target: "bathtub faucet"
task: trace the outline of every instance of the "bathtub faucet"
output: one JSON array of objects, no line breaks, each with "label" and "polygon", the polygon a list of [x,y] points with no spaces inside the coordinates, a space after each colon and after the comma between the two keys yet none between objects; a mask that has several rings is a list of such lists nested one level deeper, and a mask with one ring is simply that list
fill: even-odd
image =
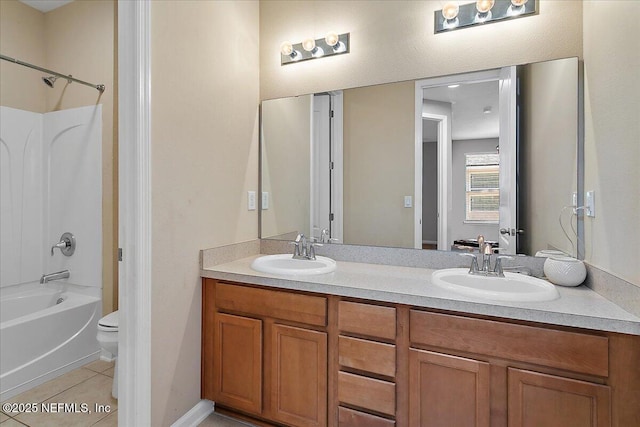
[{"label": "bathtub faucet", "polygon": [[64,270],[58,272],[47,274],[43,274],[40,280],[40,284],[44,284],[50,281],[68,278],[70,277],[70,273],[69,270]]}]

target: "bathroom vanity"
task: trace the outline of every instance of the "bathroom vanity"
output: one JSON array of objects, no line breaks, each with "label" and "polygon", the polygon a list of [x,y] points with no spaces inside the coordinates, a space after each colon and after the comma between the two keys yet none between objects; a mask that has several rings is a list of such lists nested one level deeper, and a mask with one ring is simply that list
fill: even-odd
[{"label": "bathroom vanity", "polygon": [[457,297],[428,283],[433,270],[339,261],[336,273],[302,278],[257,273],[249,267],[256,255],[203,268],[202,397],[214,401],[217,409],[267,425],[367,427],[388,426],[625,426],[640,425],[640,320],[585,287],[560,290],[561,299],[543,303],[498,303]]}]

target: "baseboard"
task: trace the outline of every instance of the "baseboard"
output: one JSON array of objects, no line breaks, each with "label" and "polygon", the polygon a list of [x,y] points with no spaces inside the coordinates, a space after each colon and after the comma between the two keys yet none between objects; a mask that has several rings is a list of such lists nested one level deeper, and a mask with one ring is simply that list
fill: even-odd
[{"label": "baseboard", "polygon": [[214,410],[214,402],[204,399],[199,402],[191,409],[181,417],[172,424],[171,427],[196,427],[210,415]]}]

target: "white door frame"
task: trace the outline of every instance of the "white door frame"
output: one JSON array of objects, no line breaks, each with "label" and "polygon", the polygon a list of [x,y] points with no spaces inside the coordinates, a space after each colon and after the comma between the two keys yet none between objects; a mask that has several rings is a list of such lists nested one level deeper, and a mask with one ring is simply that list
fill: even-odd
[{"label": "white door frame", "polygon": [[[448,221],[450,214],[452,204],[451,169],[449,166],[451,162],[451,147],[449,131],[450,127],[449,118],[445,115],[441,115],[423,112],[422,119],[426,119],[438,122],[437,151],[437,169],[442,172],[443,176],[438,172],[439,178],[437,201],[438,205],[437,244],[437,250],[449,250],[449,239],[450,229]],[[416,156],[419,157],[421,164],[418,170],[420,174],[416,173],[416,197],[421,198],[415,202],[417,206],[419,202],[420,218],[422,217],[422,199],[423,191],[422,186],[423,176],[423,143],[420,144],[420,153],[417,152],[418,148],[418,144],[416,144]],[[416,231],[420,233],[420,245],[422,245],[422,225]],[[416,234],[416,245],[418,236]],[[446,209],[441,209],[441,207],[446,207]]]},{"label": "white door frame", "polygon": [[150,87],[151,75],[150,52],[150,14],[151,2],[147,0],[134,1],[118,0],[118,108],[119,168],[119,244],[123,251],[123,259],[119,266],[119,303],[118,406],[118,426],[151,426],[151,264],[152,257],[151,236],[151,200]]},{"label": "white door frame", "polygon": [[508,230],[505,234],[499,232],[498,237],[500,253],[511,254],[516,254],[517,241],[518,237],[517,233],[518,225],[516,221],[517,182],[516,135],[516,95],[516,66],[511,66],[500,69],[499,88],[500,123],[499,142],[500,149],[499,154],[500,162],[499,183],[500,195],[499,218],[499,230]]},{"label": "white door frame", "polygon": [[[414,222],[415,228],[415,248],[421,248],[422,241],[422,120],[424,115],[423,110],[423,89],[454,84],[461,84],[499,80],[501,69],[488,70],[419,80],[415,82],[415,204],[414,208],[415,218]],[[446,135],[446,139],[439,137],[438,146],[438,250],[449,250],[451,244],[450,237],[449,217],[451,213],[452,205],[451,144],[447,141],[450,137]]]}]

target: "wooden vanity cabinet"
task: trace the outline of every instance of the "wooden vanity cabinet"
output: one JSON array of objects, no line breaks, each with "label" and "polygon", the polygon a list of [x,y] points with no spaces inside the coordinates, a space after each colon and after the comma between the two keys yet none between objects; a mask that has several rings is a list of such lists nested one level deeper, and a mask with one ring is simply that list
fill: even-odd
[{"label": "wooden vanity cabinet", "polygon": [[637,425],[640,401],[640,378],[637,366],[632,365],[633,357],[638,357],[638,339],[634,340],[634,345],[626,349],[620,348],[618,335],[576,332],[565,329],[555,329],[415,310],[410,313],[411,344],[409,368],[410,378],[410,426],[433,426],[452,425],[506,427],[595,427]]},{"label": "wooden vanity cabinet", "polygon": [[215,401],[218,408],[225,408],[268,421],[296,427],[322,427],[327,425],[327,367],[326,298],[317,296],[251,287],[207,279],[203,279],[203,322],[202,397]]},{"label": "wooden vanity cabinet", "polygon": [[396,326],[397,320],[396,307],[385,306],[351,301],[338,301],[338,354],[337,379],[338,427],[381,426],[396,426],[397,394],[396,372],[397,368]]},{"label": "wooden vanity cabinet", "polygon": [[311,427],[427,427],[431,426],[524,427],[640,427],[640,337],[606,332],[585,331],[571,328],[431,311],[421,308],[258,287],[203,278],[203,316],[202,397],[216,402],[216,410],[224,409],[263,425]]}]

